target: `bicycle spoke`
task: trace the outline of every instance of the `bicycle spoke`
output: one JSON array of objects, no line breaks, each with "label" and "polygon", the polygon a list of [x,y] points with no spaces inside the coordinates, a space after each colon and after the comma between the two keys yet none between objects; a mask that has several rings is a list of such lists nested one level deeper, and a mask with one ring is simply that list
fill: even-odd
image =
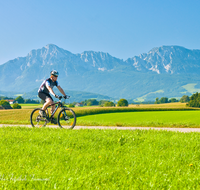
[{"label": "bicycle spoke", "polygon": [[46,126],[47,120],[46,122],[46,118],[42,117],[41,117],[39,113],[40,109],[37,109],[33,111],[31,115],[31,123],[33,127],[42,127]]},{"label": "bicycle spoke", "polygon": [[74,127],[76,123],[76,117],[74,112],[73,111],[73,110],[66,108],[62,110],[58,115],[58,125],[62,128],[70,129],[74,128]]}]

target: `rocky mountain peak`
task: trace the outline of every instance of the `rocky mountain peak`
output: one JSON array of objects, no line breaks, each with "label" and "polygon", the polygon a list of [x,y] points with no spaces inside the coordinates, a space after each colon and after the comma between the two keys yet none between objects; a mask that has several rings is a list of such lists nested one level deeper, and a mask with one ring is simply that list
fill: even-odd
[{"label": "rocky mountain peak", "polygon": [[21,57],[10,61],[0,66],[0,76],[1,90],[6,91],[22,91],[26,92],[39,87],[42,81],[48,77],[51,70],[55,69],[59,71],[59,84],[65,89],[87,91],[107,95],[111,97],[122,97],[126,98],[145,97],[153,98],[164,95],[159,93],[166,93],[165,96],[173,96],[178,97],[185,93],[187,89],[191,89],[191,85],[197,85],[199,81],[200,65],[200,50],[190,50],[183,47],[175,46],[164,46],[151,49],[148,53],[144,53],[130,58],[125,61],[114,57],[107,53],[102,52],[86,51],[80,54],[74,54],[57,46],[52,44],[49,44],[41,49],[33,50],[25,57]]},{"label": "rocky mountain peak", "polygon": [[133,58],[128,60],[129,64],[131,63],[138,71],[146,71],[144,70],[155,72],[159,74],[166,73],[171,74],[190,73],[200,71],[200,50],[190,50],[183,47],[177,46],[161,46],[163,47],[159,47],[151,49],[148,53],[141,54],[138,56],[133,57]]}]

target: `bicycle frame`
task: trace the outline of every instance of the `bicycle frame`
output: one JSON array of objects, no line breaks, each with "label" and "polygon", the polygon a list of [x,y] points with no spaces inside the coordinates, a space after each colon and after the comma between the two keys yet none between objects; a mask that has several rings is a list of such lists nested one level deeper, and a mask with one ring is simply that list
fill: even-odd
[{"label": "bicycle frame", "polygon": [[51,115],[49,119],[52,119],[54,116],[59,107],[63,108],[64,107],[66,106],[62,106],[64,105],[62,103],[60,99],[59,101],[48,106],[46,110],[47,110],[48,113],[48,108],[49,108],[53,105],[57,105],[54,111]]}]

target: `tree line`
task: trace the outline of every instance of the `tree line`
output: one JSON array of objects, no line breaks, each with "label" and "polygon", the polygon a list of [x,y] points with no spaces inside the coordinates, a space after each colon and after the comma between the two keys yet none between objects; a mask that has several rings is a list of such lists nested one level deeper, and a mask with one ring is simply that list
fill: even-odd
[{"label": "tree line", "polygon": [[18,96],[18,97],[14,99],[14,98],[4,96],[0,96],[0,100],[14,100],[14,103],[17,103],[15,102],[20,103],[26,103],[37,104],[41,102],[38,100],[25,99],[21,96]]},{"label": "tree line", "polygon": [[[123,106],[128,106],[128,101],[125,99],[121,99],[116,103],[112,102],[114,101],[102,100],[99,101],[95,99],[89,99],[87,100],[81,101],[79,104],[83,106],[93,106],[97,105],[95,106],[99,105],[97,106],[108,107]],[[75,107],[75,106],[77,103],[78,102],[74,102],[70,104],[69,107]]]},{"label": "tree line", "polygon": [[190,101],[190,97],[186,95],[183,95],[180,100],[179,100],[175,98],[168,99],[167,97],[162,97],[161,99],[157,98],[156,97],[155,104],[170,103],[177,102],[186,103]]},{"label": "tree line", "polygon": [[[128,101],[125,99],[121,99],[116,103],[115,103],[111,101],[105,100],[101,100],[99,101],[95,99],[90,99],[83,101],[79,103],[80,105],[85,106],[95,106],[95,105],[107,107],[115,107],[116,105],[119,106],[128,106]],[[22,107],[18,104],[24,103],[39,104],[39,103],[44,104],[44,102],[42,99],[41,101],[37,100],[25,99],[21,96],[18,96],[18,97],[14,99],[13,106],[14,109],[19,109]],[[10,105],[10,103],[6,100],[13,100],[13,98],[6,97],[4,96],[0,96],[0,105],[7,109],[12,107]],[[78,103],[76,102],[74,102],[70,104],[69,103],[69,107],[76,107],[74,106]]]},{"label": "tree line", "polygon": [[[153,103],[157,104],[168,103],[176,102],[187,103],[187,106],[192,107],[200,107],[200,93],[197,92],[190,97],[186,95],[183,95],[180,100],[179,100],[175,98],[168,99],[167,97],[156,98],[155,102]],[[87,100],[82,101],[78,104],[80,104],[83,106],[95,106],[95,105],[107,107],[124,106],[128,106],[129,102],[125,99],[121,99],[116,103],[112,102],[114,101],[102,100],[99,101],[95,99],[89,99]],[[39,103],[43,104],[44,102],[45,101],[33,100],[29,99],[25,99],[21,96],[18,96],[18,97],[14,99],[15,100],[13,106],[13,108],[20,109],[21,106],[17,104],[24,103],[39,104]],[[9,107],[10,105],[8,101],[5,100],[14,100],[11,98],[3,96],[0,96],[0,105],[2,106]],[[78,102],[74,102],[68,105],[71,107],[75,107],[75,106],[77,103]]]},{"label": "tree line", "polygon": [[[29,103],[36,104],[41,103],[37,100],[25,99],[21,96],[18,96],[18,97],[14,99],[9,97],[4,96],[0,96],[0,106],[6,109],[13,109],[11,108],[16,109],[21,109],[21,106],[18,104],[23,103]],[[13,103],[12,108],[8,100],[14,100]]]}]

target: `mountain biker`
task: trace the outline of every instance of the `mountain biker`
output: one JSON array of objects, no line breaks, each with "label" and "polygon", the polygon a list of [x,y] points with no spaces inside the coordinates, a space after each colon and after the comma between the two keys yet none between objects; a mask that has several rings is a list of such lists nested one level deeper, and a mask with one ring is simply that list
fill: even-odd
[{"label": "mountain biker", "polygon": [[[51,114],[53,113],[55,109],[55,105],[51,105],[54,103],[52,98],[49,93],[51,93],[54,97],[59,98],[59,96],[54,93],[53,88],[55,85],[64,96],[64,98],[67,98],[67,96],[64,91],[60,86],[57,81],[57,78],[59,74],[56,70],[54,70],[50,72],[50,78],[44,80],[40,87],[38,91],[38,95],[41,99],[45,101],[44,106],[43,104],[42,110],[38,113],[43,117],[45,117],[46,116],[45,111],[50,104],[51,106]],[[55,124],[57,123],[54,117],[51,122]]]}]

